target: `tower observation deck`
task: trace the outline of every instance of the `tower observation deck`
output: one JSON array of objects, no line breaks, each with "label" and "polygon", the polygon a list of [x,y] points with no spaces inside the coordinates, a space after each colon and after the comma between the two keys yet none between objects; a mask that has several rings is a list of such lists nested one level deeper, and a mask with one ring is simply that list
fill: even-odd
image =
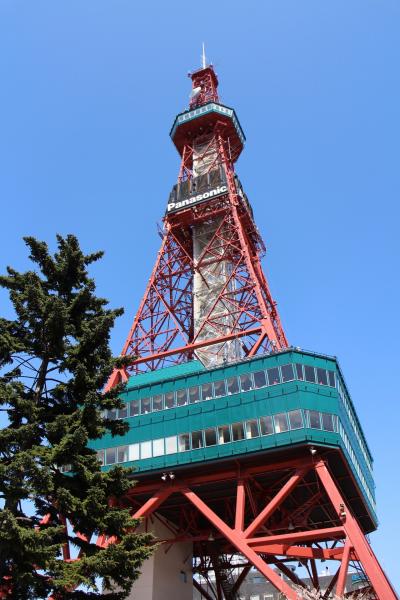
[{"label": "tower observation deck", "polygon": [[240,586],[253,566],[289,600],[297,599],[296,586],[303,586],[302,571],[319,588],[318,560],[336,562],[328,592],[344,593],[348,572],[355,568],[372,599],[391,600],[398,598],[379,564],[365,535],[377,527],[372,457],[337,359],[289,346],[279,315],[261,266],[264,245],[254,219],[253,210],[234,168],[245,144],[245,136],[234,109],[219,102],[217,74],[209,64],[191,74],[192,90],[189,108],[175,118],[170,135],[181,159],[178,177],[165,203],[163,239],[152,274],[121,354],[132,357],[129,367],[114,371],[107,386],[126,381],[122,409],[109,411],[108,418],[127,419],[130,431],[122,438],[106,436],[91,443],[106,470],[117,463],[135,467],[137,483],[125,500],[135,518],[140,516],[162,542],[146,574],[147,585],[139,581],[135,591],[142,600],[161,598],[193,598],[193,586],[204,599],[239,599]]}]

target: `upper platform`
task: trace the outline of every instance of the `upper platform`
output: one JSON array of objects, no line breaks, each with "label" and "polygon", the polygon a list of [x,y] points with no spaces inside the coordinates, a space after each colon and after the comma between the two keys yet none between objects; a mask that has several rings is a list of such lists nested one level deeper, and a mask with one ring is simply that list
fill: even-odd
[{"label": "upper platform", "polygon": [[234,109],[216,102],[209,102],[205,104],[188,110],[177,115],[170,132],[170,136],[176,147],[182,157],[184,145],[193,139],[212,130],[219,123],[224,139],[229,139],[233,153],[231,157],[233,162],[237,159],[243,148],[246,139]]},{"label": "upper platform", "polygon": [[296,455],[309,451],[311,445],[319,449],[328,462],[343,491],[366,531],[374,530],[376,523],[372,457],[336,359],[296,349],[289,349],[278,353],[253,358],[208,370],[195,361],[131,377],[123,396],[125,403],[123,410],[109,412],[109,417],[127,419],[131,428],[125,436],[112,438],[109,434],[90,445],[97,450],[105,468],[119,462],[134,466],[138,477],[166,470],[185,470],[192,467],[214,469],[220,464],[239,458],[243,461],[269,461],[268,457]]}]

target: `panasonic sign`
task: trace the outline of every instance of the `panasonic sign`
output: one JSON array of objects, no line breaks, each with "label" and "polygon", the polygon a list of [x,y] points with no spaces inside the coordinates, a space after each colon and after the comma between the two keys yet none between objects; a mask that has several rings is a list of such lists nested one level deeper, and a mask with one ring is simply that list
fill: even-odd
[{"label": "panasonic sign", "polygon": [[184,208],[192,206],[203,201],[223,194],[227,192],[227,187],[225,184],[214,189],[183,200],[176,202],[171,202],[167,204],[167,213],[174,212]]}]

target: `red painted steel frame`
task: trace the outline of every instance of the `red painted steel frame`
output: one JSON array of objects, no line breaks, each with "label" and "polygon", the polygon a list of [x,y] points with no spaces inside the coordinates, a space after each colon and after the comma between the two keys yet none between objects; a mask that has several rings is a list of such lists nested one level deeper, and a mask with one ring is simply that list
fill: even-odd
[{"label": "red painted steel frame", "polygon": [[[208,173],[217,168],[225,175],[227,191],[225,195],[166,216],[164,220],[164,236],[151,277],[121,354],[132,356],[132,364],[125,370],[116,370],[108,383],[107,390],[120,381],[125,381],[130,373],[156,369],[193,359],[197,350],[226,343],[234,339],[240,340],[243,357],[274,351],[287,347],[288,343],[282,327],[277,309],[261,267],[260,257],[264,247],[246,201],[238,192],[233,164],[240,150],[228,136],[226,124],[218,121],[207,122],[208,117],[202,115],[201,132],[192,132],[184,143],[178,182],[193,178],[194,141],[206,133],[204,156],[211,156]],[[193,277],[196,272],[204,281],[206,269],[222,260],[230,265],[230,275],[195,328],[193,311],[194,303]],[[217,80],[211,67],[193,74],[193,86],[206,86],[196,98],[196,105],[204,95],[203,103],[211,99],[218,101],[216,89]],[[216,222],[216,229],[200,256],[194,259],[192,226]],[[203,331],[208,331],[205,340]]]},{"label": "red painted steel frame", "polygon": [[[277,463],[266,467],[260,466],[241,470],[240,475],[236,475],[236,498],[223,518],[201,496],[201,491],[195,492],[196,487],[199,491],[207,480],[207,475],[193,476],[180,480],[177,475],[175,480],[161,486],[156,482],[139,484],[132,490],[131,501],[137,496],[147,492],[149,497],[140,507],[131,513],[134,518],[148,517],[160,508],[161,512],[164,504],[173,494],[186,498],[187,504],[180,509],[182,513],[189,514],[191,505],[207,520],[212,528],[219,533],[220,548],[227,545],[237,557],[241,556],[245,561],[242,566],[249,569],[252,565],[289,600],[298,600],[298,592],[289,585],[288,579],[299,585],[305,585],[285,564],[286,560],[300,560],[311,569],[310,573],[316,587],[319,585],[315,559],[337,560],[341,564],[332,581],[331,589],[336,585],[336,592],[340,597],[344,592],[350,561],[357,561],[362,567],[369,581],[372,596],[379,600],[398,600],[397,596],[381,568],[365,536],[331,476],[326,463],[322,459],[317,461],[299,460],[290,462],[294,468],[281,482],[281,486],[268,500],[263,508],[255,514],[245,528],[246,506],[251,504],[246,481],[253,481],[252,477],[263,473],[288,472],[288,463]],[[336,516],[338,525],[317,528],[296,530],[277,535],[268,532],[265,523],[273,517],[299,485],[307,485],[305,480],[311,473],[316,474],[322,491],[330,501],[330,508]],[[183,541],[207,541],[207,534],[194,536],[187,528],[169,539],[160,541],[166,545]],[[232,478],[233,471],[222,471],[209,478],[207,491]],[[245,576],[244,572],[233,586],[237,590]],[[287,576],[285,581],[271,565],[277,567]],[[323,541],[333,542],[332,546],[324,548],[319,544]],[[202,587],[197,580],[195,585],[200,592]],[[191,522],[194,527],[195,519],[192,513]],[[209,594],[204,591],[204,598],[210,598]]]}]

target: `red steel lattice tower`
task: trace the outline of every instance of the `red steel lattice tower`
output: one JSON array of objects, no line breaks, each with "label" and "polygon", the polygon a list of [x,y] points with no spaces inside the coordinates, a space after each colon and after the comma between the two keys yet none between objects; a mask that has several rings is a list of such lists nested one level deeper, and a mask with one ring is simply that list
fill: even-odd
[{"label": "red steel lattice tower", "polygon": [[[219,103],[217,77],[212,66],[204,66],[191,74],[192,90],[189,109],[176,117],[170,135],[181,157],[178,179],[168,199],[161,248],[143,298],[121,354],[131,357],[128,368],[113,371],[107,387],[130,380],[121,396],[126,404],[118,418],[127,418],[129,404],[129,431],[119,443],[108,438],[94,445],[105,468],[117,461],[114,445],[123,443],[121,461],[135,465],[137,482],[124,499],[134,518],[144,519],[145,527],[160,523],[168,532],[158,540],[166,556],[172,546],[187,543],[193,548],[193,585],[204,599],[237,600],[240,586],[254,567],[288,600],[299,600],[298,585],[305,590],[304,570],[315,588],[322,591],[317,567],[319,559],[340,563],[320,598],[331,598],[331,591],[344,598],[347,579],[356,570],[371,600],[398,600],[395,592],[370,547],[366,534],[376,529],[371,456],[336,359],[289,347],[260,262],[265,250],[248,201],[234,167],[246,141],[234,109]],[[299,575],[290,568],[292,560],[299,561]],[[99,537],[100,546],[115,542]],[[140,373],[160,370],[160,374]]]},{"label": "red steel lattice tower", "polygon": [[253,218],[252,210],[235,172],[234,165],[243,148],[245,138],[234,110],[221,104],[218,95],[218,79],[211,65],[190,74],[193,84],[189,110],[177,116],[171,131],[171,137],[181,157],[178,181],[171,192],[165,216],[163,241],[145,293],[122,351],[122,355],[132,355],[132,363],[128,369],[115,372],[109,382],[110,386],[139,371],[152,370],[198,358],[207,367],[287,347],[287,340],[279,319],[279,315],[261,267],[260,259],[265,249]]}]

